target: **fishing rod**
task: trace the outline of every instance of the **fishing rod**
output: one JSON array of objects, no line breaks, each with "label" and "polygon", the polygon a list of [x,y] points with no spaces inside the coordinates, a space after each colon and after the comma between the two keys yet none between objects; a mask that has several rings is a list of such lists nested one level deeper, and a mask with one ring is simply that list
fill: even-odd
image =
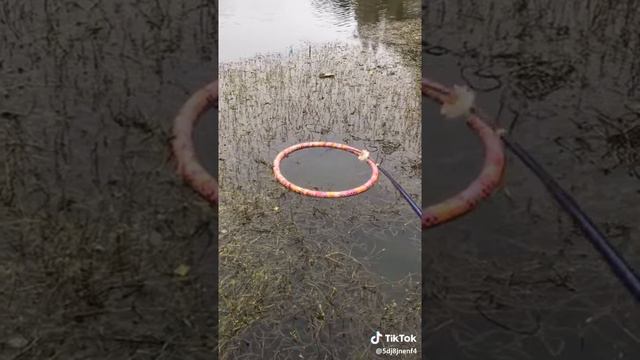
[{"label": "fishing rod", "polygon": [[[492,154],[488,151],[499,146],[500,142],[532,171],[563,210],[569,214],[585,236],[601,255],[614,274],[635,299],[640,302],[640,277],[618,252],[604,234],[581,208],[577,203],[527,151],[515,142],[506,137],[503,132],[493,130],[482,121],[477,108],[473,107],[474,95],[468,90],[458,87],[451,90],[439,84],[423,78],[422,83],[422,93],[443,105],[443,113],[449,117],[457,117],[463,115],[470,115],[467,120],[467,124],[474,128],[485,144],[486,156],[487,160],[493,157],[500,157],[501,150]],[[459,216],[473,207],[471,205],[458,202],[457,206],[461,209],[454,215]],[[423,227],[438,223],[438,219],[427,219],[423,218]],[[480,125],[489,130],[482,133],[478,131]],[[495,175],[497,168],[502,173],[502,165],[492,168]],[[494,186],[488,186],[485,195],[491,192]],[[490,184],[498,178],[494,176]],[[448,219],[456,218],[451,215]],[[499,164],[503,164],[502,160]]]},{"label": "fishing rod", "polygon": [[617,277],[634,297],[638,301],[640,301],[640,277],[617,251],[603,233],[580,207],[577,203],[529,153],[519,145],[505,136],[501,136],[502,140],[506,147],[530,169],[544,185],[564,211],[570,215],[583,233],[601,255]]},{"label": "fishing rod", "polygon": [[413,211],[417,214],[419,218],[422,218],[423,213],[421,208],[416,203],[412,198],[392,176],[383,168],[378,164],[379,169],[389,180],[395,188],[396,188],[411,207]]}]

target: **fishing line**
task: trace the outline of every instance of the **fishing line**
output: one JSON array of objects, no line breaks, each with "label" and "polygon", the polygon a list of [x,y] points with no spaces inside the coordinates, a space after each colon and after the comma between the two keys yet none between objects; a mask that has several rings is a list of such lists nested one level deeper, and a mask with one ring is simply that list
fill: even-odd
[{"label": "fishing line", "polygon": [[[478,125],[484,126],[487,133],[478,135],[485,140],[485,149],[488,140],[493,147],[503,144],[540,180],[561,208],[571,216],[575,223],[603,258],[614,274],[636,300],[640,302],[640,277],[614,247],[608,239],[576,202],[528,152],[515,142],[507,138],[502,130],[493,130],[480,119],[473,105],[473,94],[457,86],[452,90],[426,79],[422,79],[422,90],[423,94],[443,104],[443,115],[453,115],[448,117],[468,116],[467,123],[476,129]],[[458,202],[458,215],[463,210],[469,210],[470,203]],[[425,224],[425,219],[429,214],[425,211],[423,218],[423,229]]]}]

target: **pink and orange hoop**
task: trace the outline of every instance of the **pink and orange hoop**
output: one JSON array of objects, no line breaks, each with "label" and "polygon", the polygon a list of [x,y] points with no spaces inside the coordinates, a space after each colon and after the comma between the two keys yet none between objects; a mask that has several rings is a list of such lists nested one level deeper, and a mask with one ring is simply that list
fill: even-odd
[{"label": "pink and orange hoop", "polygon": [[186,182],[199,194],[206,200],[213,205],[217,205],[218,201],[218,185],[216,179],[207,172],[198,160],[193,142],[193,130],[201,115],[212,107],[217,107],[218,99],[218,81],[216,80],[194,93],[183,106],[174,120],[172,139],[172,155],[176,161],[177,171]]},{"label": "pink and orange hoop", "polygon": [[290,190],[306,196],[321,198],[337,198],[353,196],[360,194],[368,190],[375,184],[379,177],[379,171],[377,165],[370,159],[365,159],[368,163],[372,171],[369,180],[362,185],[349,190],[339,191],[325,191],[313,190],[301,187],[292,183],[284,177],[281,171],[280,166],[281,161],[287,157],[292,153],[296,151],[308,148],[318,148],[316,147],[331,148],[346,151],[361,157],[364,153],[363,151],[350,146],[332,142],[307,142],[290,146],[279,153],[274,160],[273,169],[276,178],[278,182]]},{"label": "pink and orange hoop", "polygon": [[[499,185],[504,172],[505,159],[500,135],[473,111],[466,121],[469,126],[481,139],[485,148],[485,159],[483,167],[479,175],[467,188],[456,195],[440,203],[429,206],[423,211],[422,222],[422,229],[430,228],[451,221],[473,210],[479,202],[491,195]],[[216,179],[207,172],[197,159],[193,142],[193,129],[202,114],[212,107],[217,106],[218,98],[218,81],[214,81],[191,96],[181,109],[174,121],[172,147],[172,154],[176,161],[177,171],[190,186],[207,201],[214,205],[218,204],[218,185]],[[347,151],[359,156],[364,151],[345,145],[327,142],[310,142],[295,145],[284,150],[274,160],[274,172],[277,179],[281,184],[291,190],[304,195],[323,198],[336,198],[356,195],[365,192],[375,184],[379,176],[378,167],[372,160],[366,159],[372,170],[371,178],[364,184],[353,189],[342,191],[321,191],[306,189],[291,183],[280,172],[280,161],[295,151],[311,147],[328,147]],[[453,94],[452,90],[426,79],[422,79],[422,94],[441,104],[448,102]]]},{"label": "pink and orange hoop", "polygon": [[[467,124],[482,140],[485,150],[485,159],[483,167],[479,175],[467,188],[456,195],[442,202],[428,207],[423,211],[422,224],[423,229],[430,228],[457,218],[471,211],[484,199],[490,196],[500,184],[504,171],[505,158],[501,139],[499,134],[487,124],[471,109],[471,115],[466,119]],[[453,91],[439,84],[423,78],[421,85],[422,94],[441,104],[448,103],[453,95]]]}]

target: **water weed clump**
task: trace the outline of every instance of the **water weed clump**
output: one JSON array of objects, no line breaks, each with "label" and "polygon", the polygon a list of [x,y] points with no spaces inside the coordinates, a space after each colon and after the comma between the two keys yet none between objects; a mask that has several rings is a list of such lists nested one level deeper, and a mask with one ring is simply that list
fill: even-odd
[{"label": "water weed clump", "polygon": [[235,201],[221,206],[220,267],[220,353],[223,359],[244,356],[314,357],[321,356],[340,358],[367,359],[373,356],[373,349],[367,341],[377,329],[419,334],[420,308],[419,282],[409,278],[402,284],[403,298],[393,302],[386,299],[382,287],[388,286],[369,270],[367,259],[356,259],[348,245],[339,238],[330,238],[319,241],[305,235],[306,229],[291,222],[288,210],[277,209],[277,202],[268,197],[244,195],[240,193],[233,193]]}]

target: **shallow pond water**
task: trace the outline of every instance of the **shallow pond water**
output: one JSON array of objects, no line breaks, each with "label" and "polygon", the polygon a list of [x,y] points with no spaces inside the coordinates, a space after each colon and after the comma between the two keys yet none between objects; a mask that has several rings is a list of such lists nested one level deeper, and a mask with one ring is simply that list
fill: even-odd
[{"label": "shallow pond water", "polygon": [[[0,165],[0,271],[4,283],[0,292],[0,359],[172,357],[183,359],[208,359],[215,350],[216,320],[211,310],[217,285],[215,279],[215,257],[202,260],[203,248],[215,249],[215,212],[179,180],[169,159],[168,142],[173,117],[192,91],[215,78],[216,48],[214,33],[217,27],[215,2],[161,0],[157,1],[83,2],[4,1],[0,13]],[[172,271],[182,263],[191,269],[181,282]],[[175,346],[163,346],[168,341],[176,341]]]},{"label": "shallow pond water", "polygon": [[[420,145],[419,102],[416,88],[397,88],[394,83],[418,83],[417,72],[396,66],[402,62],[396,56],[367,58],[368,51],[359,47],[331,45],[315,49],[310,60],[304,51],[300,54],[225,66],[221,69],[221,116],[220,127],[221,187],[239,188],[243,191],[265,193],[282,198],[281,208],[301,213],[295,220],[321,240],[325,235],[344,233],[361,223],[360,230],[352,232],[349,241],[355,242],[366,251],[384,250],[376,266],[382,275],[418,273],[419,267],[419,236],[418,219],[383,175],[374,187],[361,195],[345,199],[312,199],[287,191],[273,179],[271,165],[276,155],[290,145],[311,140],[333,141],[370,150],[374,159],[384,160],[384,165],[418,201]],[[364,183],[369,176],[371,170],[354,156],[338,150],[306,149],[293,154],[282,162],[283,173],[298,185],[329,190],[346,189]],[[310,207],[322,208],[340,219],[346,213],[356,217],[350,223],[328,227],[320,221],[306,218],[308,214],[298,211]],[[336,78],[321,79],[316,74],[327,68],[336,72]],[[383,213],[373,224],[367,217],[370,211]],[[235,86],[248,83],[253,85],[239,92]],[[393,113],[387,111],[393,108],[403,109]],[[399,259],[402,252],[407,258]]]},{"label": "shallow pond water", "polygon": [[[225,62],[249,58],[258,54],[287,53],[303,43],[319,44],[338,41],[356,43],[369,41],[364,34],[372,31],[368,28],[374,28],[376,32],[384,32],[387,22],[419,17],[419,2],[412,0],[285,0],[274,1],[254,0],[222,0],[219,5],[220,11],[220,61]],[[376,46],[375,41],[372,46]]]},{"label": "shallow pond water", "polygon": [[[412,16],[416,20],[417,3],[372,1],[355,2],[301,1],[291,8],[316,19],[326,38],[312,39],[317,29],[301,29],[285,37],[273,36],[258,47],[249,42],[244,51],[254,58],[221,64],[221,109],[220,132],[221,179],[222,185],[237,186],[246,191],[262,192],[273,189],[274,181],[270,167],[276,154],[288,146],[304,141],[315,140],[333,141],[370,149],[374,158],[383,159],[393,175],[418,199],[420,138],[420,128],[417,116],[419,100],[415,86],[399,90],[392,83],[418,84],[417,63],[408,69],[403,54],[382,44],[375,51],[361,44],[339,42],[346,39],[333,33],[343,33],[346,28],[376,24]],[[282,163],[283,169],[298,185],[328,189],[345,189],[365,182],[371,169],[359,165],[357,159],[344,152],[311,149],[296,153]],[[295,27],[299,19],[276,10],[258,13],[256,9],[268,5],[250,6],[251,1],[221,4],[221,53],[243,41],[244,37],[260,32],[260,26]],[[338,206],[335,212],[346,211],[353,206],[363,210],[372,207],[389,209],[387,203],[394,203],[401,215],[390,218],[391,223],[402,220],[409,227],[416,224],[409,207],[398,195],[385,178],[381,177],[379,183],[367,193],[352,199],[324,200],[301,198],[295,194],[287,194],[288,206]],[[387,238],[382,234],[361,236],[359,242],[389,252],[390,256],[407,248],[415,248],[419,232],[417,228],[408,239],[414,239],[412,246],[406,243],[405,233],[385,242],[386,247],[376,243],[376,239]],[[397,262],[380,261],[380,266],[394,273],[415,273],[419,270],[417,256],[413,260]],[[225,27],[241,25],[247,28],[245,35],[234,32],[225,33]],[[281,42],[293,51],[277,54]],[[335,73],[335,78],[319,78],[321,72]],[[317,45],[330,39],[332,43]],[[334,228],[336,232],[349,230]],[[287,10],[287,4],[278,4]],[[275,53],[265,57],[264,52]],[[342,19],[334,23],[329,19]],[[377,226],[385,227],[382,221]]]},{"label": "shallow pond water", "polygon": [[[418,2],[350,1],[299,1],[294,5],[283,1],[266,13],[246,8],[253,2],[243,1],[226,6],[221,4],[221,37],[219,145],[222,231],[229,232],[221,241],[221,249],[238,250],[241,246],[237,239],[273,247],[265,253],[261,269],[270,264],[277,269],[282,254],[292,250],[274,250],[293,239],[314,250],[312,255],[298,249],[295,256],[303,256],[297,265],[306,269],[295,274],[294,279],[310,277],[309,282],[292,287],[297,298],[286,305],[296,309],[304,306],[313,292],[334,276],[341,280],[327,282],[328,289],[318,294],[323,298],[335,292],[350,306],[361,304],[352,317],[334,311],[318,332],[328,331],[327,336],[343,332],[347,337],[331,340],[337,344],[333,350],[307,350],[291,355],[353,357],[355,349],[373,350],[360,340],[370,338],[371,319],[383,315],[398,304],[412,302],[412,314],[391,321],[400,324],[406,321],[405,331],[418,332],[417,310],[409,292],[416,292],[420,279],[420,235],[419,220],[408,205],[384,176],[368,191],[360,195],[341,199],[318,199],[301,196],[282,187],[273,177],[272,164],[277,154],[289,146],[306,141],[332,141],[368,150],[420,204],[420,160],[419,31]],[[370,175],[370,168],[349,153],[328,149],[307,149],[292,154],[281,163],[284,175],[298,185],[325,190],[344,190],[364,183]],[[332,258],[337,255],[346,258],[334,264],[359,264],[369,276],[359,289],[342,292],[340,282],[352,283],[360,277],[337,268],[327,275],[323,267],[305,265]],[[277,323],[278,330],[293,328],[304,338],[319,341],[311,328],[317,320],[304,315]],[[242,338],[253,339],[269,325],[268,316],[278,311],[270,310],[227,343],[232,347]],[[353,296],[369,286],[382,296],[373,304]],[[264,33],[270,25],[287,35],[258,40],[254,34]],[[224,298],[236,296],[230,278],[222,284]],[[367,311],[377,312],[355,328],[348,324]],[[396,35],[401,27],[413,36],[398,36],[395,43],[389,40],[389,33]],[[232,260],[226,260],[221,276],[233,273]],[[243,226],[231,221],[248,212]],[[272,353],[283,345],[268,345],[267,352]],[[242,24],[248,29],[243,32],[229,30]],[[280,7],[302,14],[297,18]],[[335,304],[314,305],[322,310]],[[260,236],[260,232],[272,234],[268,240]],[[236,320],[227,316],[224,327]],[[288,273],[285,268],[269,276]],[[267,209],[254,203],[271,203]],[[328,30],[317,33],[318,27]]]}]

